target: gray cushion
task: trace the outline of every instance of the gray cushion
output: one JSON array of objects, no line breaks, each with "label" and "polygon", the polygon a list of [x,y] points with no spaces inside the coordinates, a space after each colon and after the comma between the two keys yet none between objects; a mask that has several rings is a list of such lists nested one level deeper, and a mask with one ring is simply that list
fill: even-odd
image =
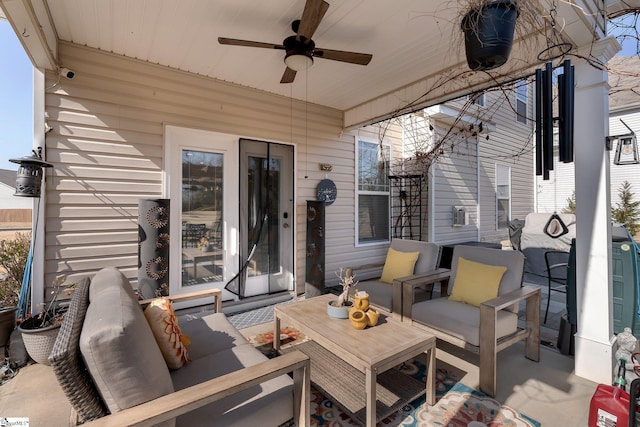
[{"label": "gray cushion", "polygon": [[[392,239],[390,247],[401,252],[420,252],[414,268],[414,274],[418,274],[427,272],[436,269],[440,250],[438,245],[429,242],[401,239]],[[382,282],[379,279],[381,273],[381,269],[376,278],[365,280],[360,280],[356,287],[358,291],[366,291],[369,295],[370,303],[391,312],[393,308],[393,284]],[[416,289],[416,300],[431,298],[431,291],[424,291],[420,289]]]},{"label": "gray cushion", "polygon": [[[393,291],[393,285],[388,283],[382,282],[377,279],[368,280],[359,282],[356,288],[359,291],[366,291],[369,295],[369,299],[370,303],[378,307],[385,309],[390,312],[392,311]],[[414,290],[414,301],[419,301],[431,299],[432,293],[432,286],[426,286],[426,290],[421,287],[416,287]]]},{"label": "gray cushion", "polygon": [[[429,326],[461,339],[474,346],[479,346],[480,308],[460,302],[450,301],[446,298],[439,298],[418,303],[412,306],[412,320]],[[496,327],[497,339],[516,332],[518,319],[517,314],[511,312],[506,310],[502,310],[497,312],[497,320]]]},{"label": "gray cushion", "polygon": [[189,336],[191,343],[188,347],[189,353],[189,359],[193,361],[207,355],[211,355],[248,342],[244,336],[232,325],[223,313],[215,313],[191,320],[187,320],[182,317],[179,320],[179,325],[183,334]]},{"label": "gray cushion", "polygon": [[498,295],[502,295],[520,288],[522,284],[524,269],[524,257],[521,252],[513,250],[505,250],[474,246],[458,245],[454,247],[452,260],[449,293],[455,285],[455,280],[457,268],[458,260],[461,257],[471,261],[497,266],[505,266],[507,269],[503,276],[499,286]]},{"label": "gray cushion", "polygon": [[[293,381],[289,376],[284,375],[238,393],[234,394],[178,417],[176,421],[177,426],[193,427],[202,426],[278,426],[293,418]],[[247,342],[219,352],[215,354],[198,358],[182,368],[171,373],[175,389],[180,390],[190,386],[267,360],[265,356]]]},{"label": "gray cushion", "polygon": [[356,287],[358,291],[366,291],[369,295],[369,300],[371,304],[381,307],[389,311],[392,311],[392,303],[393,285],[376,279],[372,279],[370,280],[362,281],[357,284]]},{"label": "gray cushion", "polygon": [[405,252],[420,252],[414,268],[414,274],[424,273],[436,269],[440,250],[439,246],[434,243],[429,242],[403,239],[392,239],[391,248],[398,251]]},{"label": "gray cushion", "polygon": [[96,273],[92,280],[92,283],[98,282],[98,285],[92,285],[89,290],[89,301],[91,302],[100,297],[101,292],[110,292],[111,286],[116,284],[126,291],[130,298],[136,300],[137,297],[127,278],[117,269],[112,267],[108,267],[100,270]]},{"label": "gray cushion", "polygon": [[173,387],[169,371],[150,328],[126,278],[117,269],[103,269],[93,278],[90,289],[90,303],[80,338],[80,348],[86,365],[108,409],[113,412],[128,408],[172,392]]}]

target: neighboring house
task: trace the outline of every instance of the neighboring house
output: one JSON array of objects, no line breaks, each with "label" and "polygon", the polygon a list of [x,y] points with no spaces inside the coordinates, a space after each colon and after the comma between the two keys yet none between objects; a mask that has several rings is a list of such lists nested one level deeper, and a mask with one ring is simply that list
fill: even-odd
[{"label": "neighboring house", "polygon": [[[524,216],[533,210],[533,155],[530,147],[533,131],[531,85],[524,80],[502,88],[429,108],[404,119],[405,139],[405,154],[411,159],[419,158],[416,152],[431,150],[436,144],[441,151],[428,173],[428,179],[423,185],[426,198],[423,203],[427,234],[423,233],[423,239],[443,244],[471,241],[498,243],[509,238],[508,231],[510,219]],[[404,168],[412,168],[405,163]]]},{"label": "neighboring house", "polygon": [[[640,58],[632,57],[614,56],[609,63],[609,67],[613,70],[609,74],[610,93],[609,98],[609,135],[613,136],[629,134],[629,130],[623,123],[630,127],[635,133],[640,134],[640,94],[637,90],[638,75],[640,75]],[[536,212],[560,212],[568,206],[568,199],[572,197],[575,186],[575,165],[571,163],[562,163],[558,162],[557,144],[554,148],[555,166],[554,170],[550,171],[549,180],[545,181],[540,177],[536,177]],[[611,204],[614,208],[619,201],[619,191],[623,183],[627,180],[631,185],[631,189],[635,196],[635,200],[640,200],[640,162],[633,164],[634,150],[636,155],[638,147],[633,145],[633,140],[626,139],[626,142],[632,142],[628,147],[622,146],[624,139],[614,138],[609,152],[610,162],[610,188]],[[616,153],[620,148],[621,154],[621,164],[616,164]],[[580,141],[574,141],[576,150],[580,150]]]},{"label": "neighboring house", "polygon": [[8,223],[31,223],[31,214],[33,198],[15,196],[16,171],[0,169],[0,225]]}]

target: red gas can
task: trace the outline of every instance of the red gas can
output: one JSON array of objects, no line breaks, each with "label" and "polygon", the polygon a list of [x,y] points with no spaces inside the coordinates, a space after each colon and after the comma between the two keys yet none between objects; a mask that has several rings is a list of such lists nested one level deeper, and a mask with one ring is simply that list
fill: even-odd
[{"label": "red gas can", "polygon": [[589,414],[589,419],[588,423],[589,427],[627,427],[629,424],[629,402],[630,398],[629,393],[618,387],[614,386],[599,384],[591,400]]}]

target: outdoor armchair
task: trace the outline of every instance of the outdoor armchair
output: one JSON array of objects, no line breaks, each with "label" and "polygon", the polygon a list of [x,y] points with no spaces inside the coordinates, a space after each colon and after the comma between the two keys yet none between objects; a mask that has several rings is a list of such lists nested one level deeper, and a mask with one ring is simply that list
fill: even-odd
[{"label": "outdoor armchair", "polygon": [[[524,264],[524,257],[521,252],[459,245],[454,247],[449,290],[440,298],[419,302],[405,299],[403,306],[403,320],[433,333],[440,339],[479,354],[480,390],[493,398],[496,393],[496,368],[497,352],[521,340],[526,340],[525,357],[539,362],[540,308],[540,288],[522,285]],[[522,300],[526,301],[526,328],[518,328],[518,306]],[[414,286],[410,280],[403,284],[404,288]],[[411,291],[404,294],[411,295]]]},{"label": "outdoor armchair", "polygon": [[[435,271],[439,260],[440,247],[434,243],[428,242],[404,239],[393,239],[390,246],[384,263],[366,265],[352,268],[359,283],[354,287],[359,291],[366,291],[369,295],[369,302],[377,308],[389,313],[400,316],[403,298],[401,284],[404,280],[418,279],[425,274]],[[413,289],[418,293],[417,299],[431,298],[433,282],[417,280]]]}]

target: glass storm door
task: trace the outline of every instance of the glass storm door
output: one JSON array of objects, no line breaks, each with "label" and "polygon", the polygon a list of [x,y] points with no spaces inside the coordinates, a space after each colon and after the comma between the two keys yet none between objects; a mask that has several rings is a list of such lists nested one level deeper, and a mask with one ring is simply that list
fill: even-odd
[{"label": "glass storm door", "polygon": [[276,293],[293,289],[293,232],[293,147],[280,144],[244,139],[240,139],[240,274],[236,282],[226,287],[241,298],[245,297]]},{"label": "glass storm door", "polygon": [[[170,290],[172,294],[212,288],[222,288],[237,272],[238,259],[237,246],[238,199],[237,190],[238,138],[225,134],[167,126],[166,132],[167,142],[166,161],[168,192],[171,198],[171,247]],[[223,291],[223,300],[236,298],[231,294]]]}]

